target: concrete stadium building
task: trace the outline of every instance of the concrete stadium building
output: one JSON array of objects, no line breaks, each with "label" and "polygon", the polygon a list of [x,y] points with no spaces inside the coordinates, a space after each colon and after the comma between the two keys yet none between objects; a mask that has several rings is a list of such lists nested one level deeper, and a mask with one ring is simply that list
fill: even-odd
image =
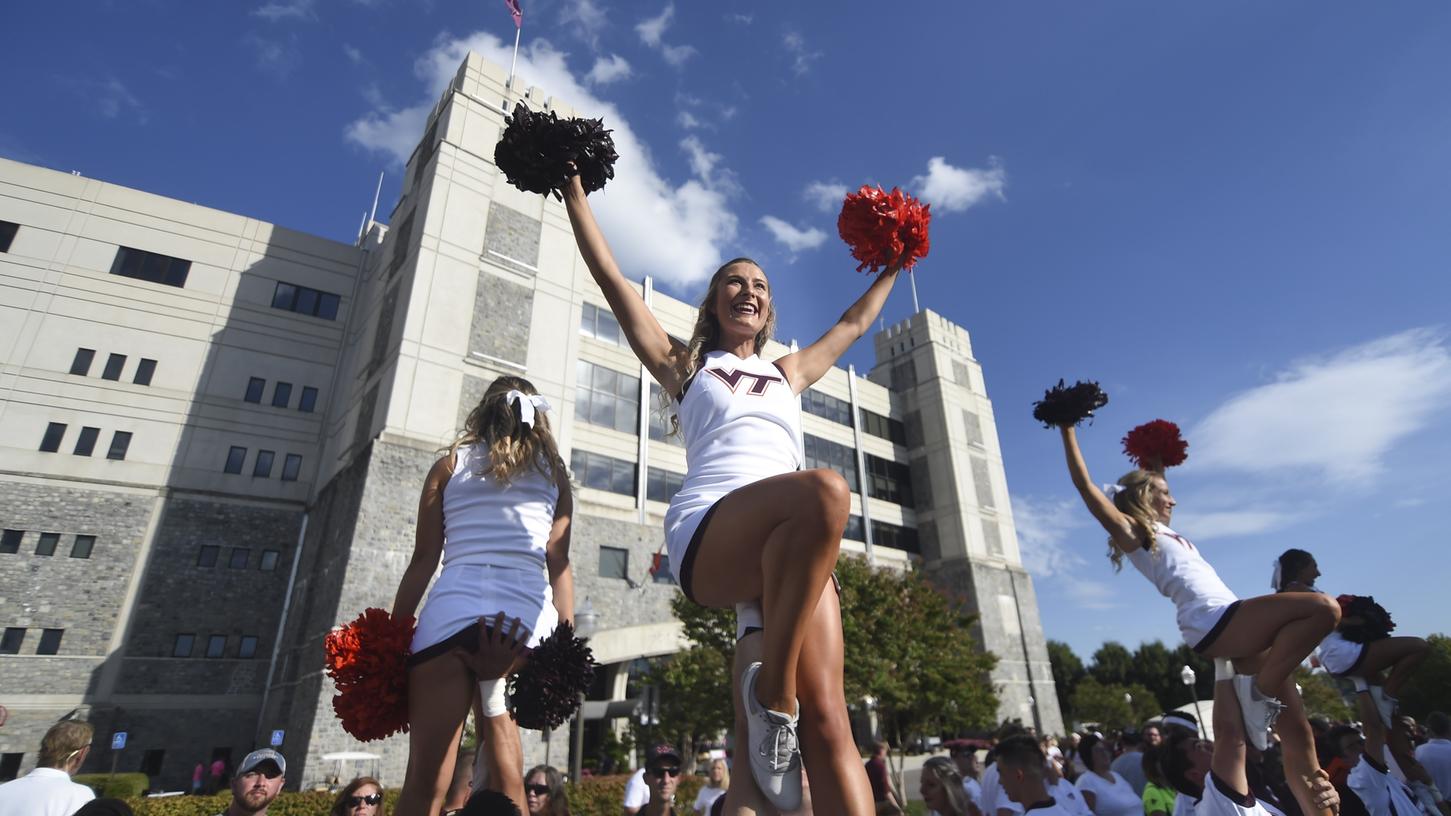
[{"label": "concrete stadium building", "polygon": [[[279,737],[291,785],[308,786],[344,769],[324,755],[359,750],[380,757],[362,767],[397,785],[406,759],[406,737],[363,745],[342,732],[331,711],[332,684],[322,673],[324,634],[368,606],[388,607],[411,552],[418,494],[425,473],[493,377],[527,375],[556,407],[552,419],[578,487],[573,552],[578,597],[599,615],[592,647],[606,669],[586,709],[588,738],[633,695],[631,665],[682,648],[667,571],[650,576],[667,504],[685,469],[683,447],[665,434],[650,378],[630,352],[576,250],[563,205],[510,188],[491,161],[505,111],[518,98],[571,115],[565,103],[508,81],[504,70],[470,54],[430,115],[388,224],[370,223],[352,245],[75,175],[0,159],[0,703],[10,714],[0,733],[0,780],[32,768],[42,733],[76,708],[98,726],[88,770],[145,771],[161,789],[185,788],[195,763],[221,757],[232,762]],[[994,674],[1004,717],[1020,717],[1047,732],[1063,731],[1032,584],[1021,565],[991,404],[967,331],[929,310],[877,333],[871,372],[836,368],[802,397],[807,462],[843,472],[856,495],[843,549],[883,565],[921,564],[938,583],[965,597],[980,617],[976,636],[1000,660]],[[667,331],[688,337],[695,306],[654,291],[648,278],[640,288]],[[568,733],[526,735],[526,760],[566,765]],[[124,749],[109,748],[116,732],[128,735]]]}]

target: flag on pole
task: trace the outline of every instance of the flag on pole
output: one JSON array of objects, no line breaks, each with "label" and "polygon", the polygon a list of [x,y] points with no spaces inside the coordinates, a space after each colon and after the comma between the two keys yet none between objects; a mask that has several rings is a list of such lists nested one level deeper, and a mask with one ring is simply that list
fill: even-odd
[{"label": "flag on pole", "polygon": [[522,22],[523,12],[520,4],[520,0],[504,0],[516,25],[516,29],[522,28]]}]

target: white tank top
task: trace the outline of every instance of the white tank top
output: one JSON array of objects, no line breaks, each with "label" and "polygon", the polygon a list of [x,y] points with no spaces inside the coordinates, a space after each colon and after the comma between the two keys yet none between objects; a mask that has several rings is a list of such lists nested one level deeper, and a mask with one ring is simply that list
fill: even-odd
[{"label": "white tank top", "polygon": [[724,351],[711,351],[688,385],[678,408],[680,427],[686,446],[687,474],[666,515],[667,530],[693,510],[704,508],[738,487],[800,468],[804,458],[799,401],[781,370],[755,355],[743,359]]},{"label": "white tank top", "polygon": [[506,486],[500,484],[485,470],[489,463],[487,446],[482,443],[459,447],[453,473],[446,485],[443,496],[444,533],[445,539],[442,564],[444,568],[454,565],[485,565],[526,569],[540,569],[546,566],[546,549],[558,499],[558,484],[532,467],[523,470]]},{"label": "white tank top", "polygon": [[1208,609],[1224,607],[1238,600],[1195,546],[1185,538],[1161,523],[1155,522],[1157,552],[1152,555],[1142,547],[1126,554],[1130,561],[1161,593],[1175,604],[1180,628],[1197,623],[1196,614]]}]

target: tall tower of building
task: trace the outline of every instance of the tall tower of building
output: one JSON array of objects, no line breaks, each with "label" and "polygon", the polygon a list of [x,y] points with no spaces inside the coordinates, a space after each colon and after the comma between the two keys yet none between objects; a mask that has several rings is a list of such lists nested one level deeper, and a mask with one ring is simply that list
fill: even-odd
[{"label": "tall tower of building", "polygon": [[985,648],[999,658],[993,678],[999,689],[1001,718],[1020,718],[1043,733],[1061,733],[1063,727],[1031,579],[1021,564],[997,430],[980,363],[974,358],[968,331],[927,309],[875,335],[876,362],[869,379],[888,387],[900,402],[916,502],[916,527],[925,568],[936,585],[967,600],[978,616],[976,635]]}]

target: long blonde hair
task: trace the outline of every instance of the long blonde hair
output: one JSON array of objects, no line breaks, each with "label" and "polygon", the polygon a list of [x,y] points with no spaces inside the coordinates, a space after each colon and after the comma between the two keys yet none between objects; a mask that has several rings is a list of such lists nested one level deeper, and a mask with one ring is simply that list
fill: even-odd
[{"label": "long blonde hair", "polygon": [[[681,383],[688,383],[703,364],[705,355],[716,348],[720,340],[720,323],[715,311],[715,304],[723,278],[731,267],[740,264],[749,264],[761,269],[760,264],[748,257],[741,256],[727,261],[713,274],[704,297],[698,309],[697,316],[690,340],[686,344],[688,352],[681,379]],[[772,338],[777,319],[773,296],[769,301],[764,325],[754,338],[754,352],[759,355]],[[665,393],[665,389],[661,389],[661,401],[660,410],[670,416],[671,434],[679,433],[679,422],[673,406],[679,395]],[[767,288],[769,294],[770,288],[768,279]]]},{"label": "long blonde hair", "polygon": [[455,455],[459,447],[479,443],[487,444],[489,461],[480,471],[481,475],[486,472],[501,484],[507,485],[529,466],[548,478],[559,482],[567,472],[551,432],[547,415],[542,411],[536,411],[532,427],[523,423],[520,403],[508,401],[508,392],[516,390],[533,397],[539,393],[529,381],[519,377],[506,375],[497,378],[489,385],[479,403],[468,415],[463,429],[448,450],[450,456]]},{"label": "long blonde hair", "polygon": [[[1163,479],[1163,474],[1155,471],[1136,469],[1119,478],[1117,483],[1125,489],[1113,496],[1113,503],[1118,510],[1128,517],[1150,555],[1157,554],[1157,542],[1155,524],[1158,518],[1151,504],[1150,495],[1154,477]],[[1123,552],[1109,538],[1108,553],[1116,571],[1122,570]]]}]

